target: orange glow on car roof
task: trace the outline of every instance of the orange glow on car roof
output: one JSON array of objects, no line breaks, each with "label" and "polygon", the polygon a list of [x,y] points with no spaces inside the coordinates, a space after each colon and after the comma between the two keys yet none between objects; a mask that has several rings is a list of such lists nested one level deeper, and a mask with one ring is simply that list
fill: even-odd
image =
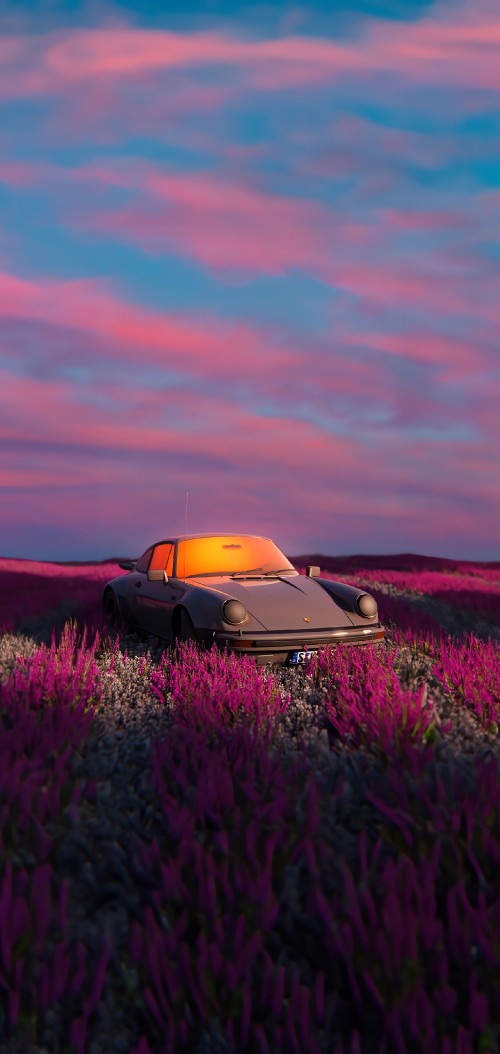
[{"label": "orange glow on car roof", "polygon": [[271,539],[241,535],[229,535],[187,539],[179,541],[177,549],[177,577],[182,578],[203,574],[220,572],[224,574],[258,568],[263,570],[294,569],[290,563]]}]

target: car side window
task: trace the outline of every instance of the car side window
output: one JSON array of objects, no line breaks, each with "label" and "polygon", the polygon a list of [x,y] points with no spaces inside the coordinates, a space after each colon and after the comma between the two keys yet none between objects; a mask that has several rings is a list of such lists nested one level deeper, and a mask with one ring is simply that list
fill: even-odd
[{"label": "car side window", "polygon": [[160,543],[155,547],[149,568],[153,570],[165,570],[168,577],[172,577],[173,567],[173,543]]},{"label": "car side window", "polygon": [[135,570],[143,573],[147,572],[149,565],[151,555],[153,551],[154,546],[152,546],[140,557],[135,566]]}]

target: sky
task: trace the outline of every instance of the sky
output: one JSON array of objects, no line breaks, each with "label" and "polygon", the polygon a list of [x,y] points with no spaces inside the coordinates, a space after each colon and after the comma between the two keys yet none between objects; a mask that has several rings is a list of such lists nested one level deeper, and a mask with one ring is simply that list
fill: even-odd
[{"label": "sky", "polygon": [[500,559],[500,8],[497,0],[314,0],[306,2],[118,2],[0,3],[0,555],[45,560],[87,560],[139,554],[153,541],[186,531],[244,532],[271,536],[288,555],[415,552],[461,559]]}]

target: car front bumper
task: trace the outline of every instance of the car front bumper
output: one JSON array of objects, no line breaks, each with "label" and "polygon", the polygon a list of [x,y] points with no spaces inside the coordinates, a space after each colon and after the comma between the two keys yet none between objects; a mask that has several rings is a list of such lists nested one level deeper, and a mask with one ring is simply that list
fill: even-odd
[{"label": "car front bumper", "polygon": [[352,627],[326,631],[309,636],[302,633],[268,633],[264,636],[251,634],[214,631],[207,643],[216,643],[219,648],[229,650],[237,654],[246,654],[256,658],[258,665],[265,663],[287,663],[293,651],[309,651],[316,652],[319,648],[330,645],[349,644],[363,645],[383,643],[386,629],[378,623],[367,627]]}]

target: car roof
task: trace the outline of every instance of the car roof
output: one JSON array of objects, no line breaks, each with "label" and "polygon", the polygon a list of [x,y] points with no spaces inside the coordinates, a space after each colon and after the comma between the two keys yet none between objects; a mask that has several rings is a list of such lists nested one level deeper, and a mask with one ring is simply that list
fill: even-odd
[{"label": "car roof", "polygon": [[162,544],[163,541],[167,541],[174,544],[180,541],[202,538],[229,537],[260,538],[268,539],[268,536],[254,535],[241,532],[223,531],[215,532],[211,532],[187,534],[173,536],[171,535],[159,541],[152,543],[152,545]]}]

